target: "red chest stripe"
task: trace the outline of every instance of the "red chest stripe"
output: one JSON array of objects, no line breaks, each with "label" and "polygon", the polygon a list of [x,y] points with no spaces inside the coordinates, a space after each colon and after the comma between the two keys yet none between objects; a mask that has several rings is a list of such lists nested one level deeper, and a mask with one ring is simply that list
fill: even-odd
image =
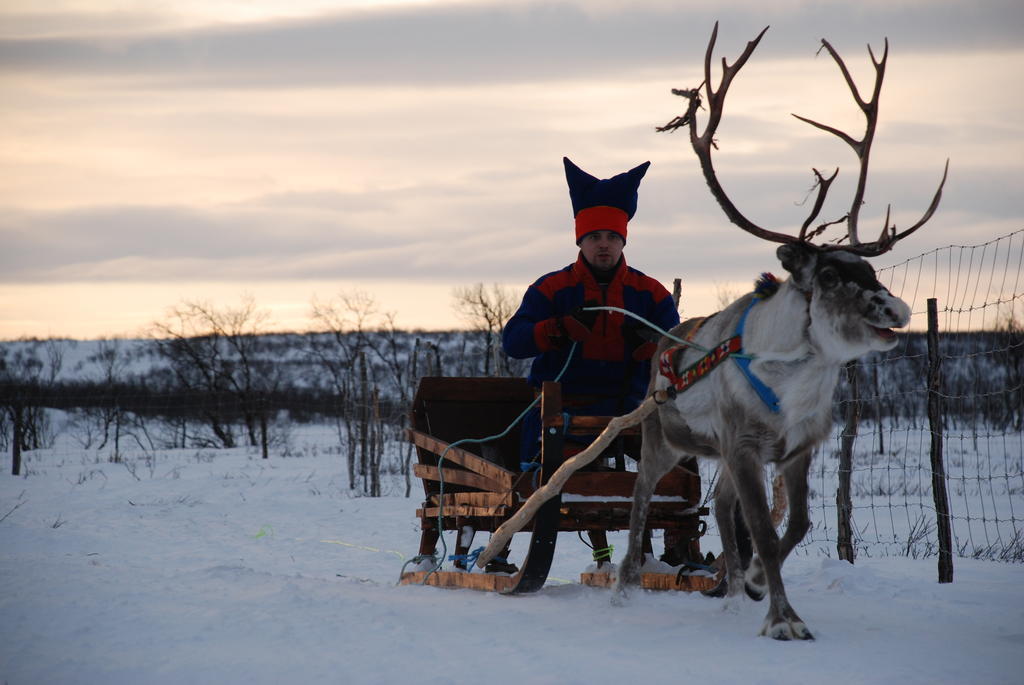
[{"label": "red chest stripe", "polygon": [[714,347],[706,354],[688,367],[677,374],[675,370],[677,356],[686,350],[686,345],[676,345],[664,351],[659,360],[660,373],[667,379],[678,392],[682,392],[709,373],[718,365],[732,354],[742,350],[742,340],[740,336],[734,336]]}]

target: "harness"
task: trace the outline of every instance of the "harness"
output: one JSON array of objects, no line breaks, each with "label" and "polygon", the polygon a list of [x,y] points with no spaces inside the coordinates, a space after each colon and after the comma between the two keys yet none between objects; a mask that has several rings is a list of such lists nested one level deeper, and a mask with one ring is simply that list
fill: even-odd
[{"label": "harness", "polygon": [[[770,273],[763,273],[756,283],[753,298],[741,316],[733,336],[707,351],[702,357],[689,366],[677,373],[677,357],[693,345],[685,344],[675,345],[665,350],[659,358],[659,370],[677,392],[682,392],[707,375],[722,362],[731,357],[754,391],[772,413],[781,412],[780,400],[773,390],[751,371],[750,367],[753,357],[743,352],[742,338],[749,313],[758,303],[770,297],[778,290],[779,284],[776,278]],[[685,342],[690,343],[695,335],[709,319],[704,317],[686,336]]]}]

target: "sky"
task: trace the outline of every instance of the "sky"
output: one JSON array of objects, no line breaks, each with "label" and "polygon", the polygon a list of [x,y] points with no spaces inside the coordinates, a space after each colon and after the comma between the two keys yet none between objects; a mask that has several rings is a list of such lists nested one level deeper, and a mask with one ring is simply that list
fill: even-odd
[{"label": "sky", "polygon": [[838,2],[729,0],[714,3],[659,0],[531,2],[472,0],[442,2],[302,1],[6,0],[0,14],[0,338],[136,336],[184,300],[230,307],[251,296],[277,330],[308,330],[312,301],[365,292],[403,328],[445,329],[464,325],[453,306],[453,288],[495,282],[517,294],[538,277],[574,261],[572,216],[561,160],[566,155],[593,175],[606,178],[650,159],[625,253],[629,263],[666,284],[683,279],[683,314],[709,314],[724,293],[741,294],[762,270],[780,270],[771,245],[730,225],[710,195],[686,136],[654,131],[685,109],[670,89],[700,85],[704,50],[715,20],[720,22],[717,54],[733,60],[765,25],[772,27],[730,89],[714,158],[720,181],[746,216],[764,228],[793,233],[806,216],[813,168],[841,170],[821,217],[835,219],[848,212],[857,170],[855,155],[842,142],[791,117],[795,112],[860,135],[864,122],[834,63],[817,49],[826,37],[843,56],[863,92],[872,87],[868,43],[879,53],[888,37],[890,53],[861,224],[862,235],[876,236],[889,204],[897,227],[910,226],[927,208],[948,157],[950,170],[939,211],[925,227],[873,262],[881,268],[948,244],[977,244],[1023,227],[1020,192],[1024,169],[1024,96],[1015,85],[1024,69],[1024,6],[1014,0],[969,3],[932,0]]}]

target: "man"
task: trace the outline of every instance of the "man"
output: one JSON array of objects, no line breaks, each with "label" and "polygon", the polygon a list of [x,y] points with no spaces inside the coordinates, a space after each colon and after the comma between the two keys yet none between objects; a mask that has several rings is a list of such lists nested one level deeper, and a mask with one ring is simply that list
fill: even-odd
[{"label": "man", "polygon": [[[625,414],[638,406],[645,396],[650,376],[650,360],[657,346],[645,333],[651,330],[638,321],[615,311],[585,311],[590,306],[609,306],[631,311],[667,331],[680,322],[672,296],[658,281],[627,265],[623,252],[627,238],[627,227],[637,208],[638,187],[651,162],[646,162],[629,171],[600,180],[563,158],[575,222],[575,235],[579,253],[575,263],[543,276],[528,288],[520,307],[503,329],[503,348],[513,358],[534,358],[527,380],[537,388],[567,367],[560,381],[565,394],[582,398],[577,404],[565,407],[570,414],[611,416]],[[540,414],[535,409],[523,420],[523,461],[533,461],[539,449]],[[611,558],[603,532],[591,533],[595,560],[599,566]],[[574,444],[567,435],[568,452],[580,452],[593,438],[578,439]]]}]

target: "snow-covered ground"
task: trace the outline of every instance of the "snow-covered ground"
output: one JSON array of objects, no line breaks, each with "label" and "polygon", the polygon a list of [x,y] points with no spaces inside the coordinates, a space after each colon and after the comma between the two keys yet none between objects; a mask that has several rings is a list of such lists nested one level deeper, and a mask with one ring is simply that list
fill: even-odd
[{"label": "snow-covered ground", "polygon": [[[0,476],[0,681],[9,685],[81,683],[447,683],[470,680],[492,683],[900,683],[1020,683],[1024,677],[1024,565],[956,558],[954,584],[938,585],[935,559],[865,558],[853,565],[810,554],[793,556],[784,570],[791,601],[818,638],[812,643],[781,643],[757,636],[766,607],[745,598],[737,603],[678,593],[634,592],[624,607],[611,606],[609,591],[579,585],[578,574],[589,564],[589,551],[573,534],[562,534],[548,586],[532,596],[509,597],[471,591],[395,585],[404,561],[418,551],[417,497],[362,498],[349,495],[342,458],[315,440],[293,435],[290,458],[274,455],[265,462],[252,450],[180,450],[128,456],[128,464],[111,463],[94,452],[67,449],[27,453],[24,477]],[[625,535],[614,534],[611,541],[623,552]],[[703,547],[718,552],[718,542],[710,535]],[[526,539],[517,539],[512,552],[522,554]]]}]

